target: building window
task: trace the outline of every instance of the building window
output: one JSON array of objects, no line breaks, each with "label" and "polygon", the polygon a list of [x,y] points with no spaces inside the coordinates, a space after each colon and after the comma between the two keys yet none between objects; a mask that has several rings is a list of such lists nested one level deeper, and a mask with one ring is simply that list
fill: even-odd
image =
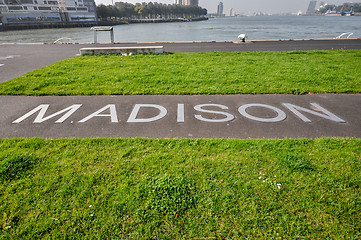
[{"label": "building window", "polygon": [[33,4],[33,0],[21,0],[21,3],[24,4]]},{"label": "building window", "polygon": [[24,9],[20,6],[8,6],[8,9],[11,10],[22,10]]},{"label": "building window", "polygon": [[51,8],[49,7],[38,7],[39,10],[51,10]]}]

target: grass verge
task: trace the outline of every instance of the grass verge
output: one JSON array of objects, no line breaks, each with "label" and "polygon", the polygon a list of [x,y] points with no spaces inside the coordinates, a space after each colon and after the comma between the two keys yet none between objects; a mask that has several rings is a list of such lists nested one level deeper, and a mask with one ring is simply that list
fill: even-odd
[{"label": "grass verge", "polygon": [[361,237],[361,194],[360,189],[361,139],[334,139],[236,140],[216,139],[212,140],[190,139],[68,139],[48,140],[36,139],[0,139],[0,213],[1,239],[61,238],[66,239],[120,239],[124,238],[145,239],[240,239],[244,238],[259,239],[279,238],[356,239]]},{"label": "grass verge", "polygon": [[64,60],[46,67],[34,71],[9,81],[0,84],[0,94],[5,95],[149,95],[168,94],[172,95],[187,94],[301,94],[310,92],[315,93],[361,93],[361,77],[359,73],[361,66],[361,50],[333,50],[331,51],[302,51],[280,52],[239,52],[225,53],[221,52],[207,53],[179,53],[154,55],[112,56],[80,56]]}]

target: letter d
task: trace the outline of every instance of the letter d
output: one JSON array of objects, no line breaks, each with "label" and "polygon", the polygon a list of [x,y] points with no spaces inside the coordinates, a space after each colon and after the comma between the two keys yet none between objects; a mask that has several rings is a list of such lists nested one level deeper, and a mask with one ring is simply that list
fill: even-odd
[{"label": "letter d", "polygon": [[[127,122],[140,123],[151,122],[159,120],[163,118],[167,114],[167,110],[162,106],[154,104],[136,104],[133,109],[127,121]],[[156,116],[148,118],[137,118],[137,116],[139,112],[141,107],[150,107],[155,108],[160,110],[160,113]]]}]

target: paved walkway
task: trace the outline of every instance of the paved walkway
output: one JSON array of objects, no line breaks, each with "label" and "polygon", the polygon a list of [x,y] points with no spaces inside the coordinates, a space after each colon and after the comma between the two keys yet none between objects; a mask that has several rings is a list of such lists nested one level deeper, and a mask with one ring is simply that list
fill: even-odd
[{"label": "paved walkway", "polygon": [[249,41],[245,43],[237,42],[188,42],[166,43],[122,43],[109,45],[109,44],[45,44],[0,44],[0,83],[19,76],[36,69],[79,54],[79,49],[83,47],[100,46],[146,46],[163,45],[166,52],[199,52],[222,51],[228,52],[239,51],[277,51],[300,50],[319,50],[342,49],[361,49],[361,39],[340,39],[336,40],[333,39],[329,40],[306,40],[284,41]]},{"label": "paved walkway", "polygon": [[185,137],[210,138],[292,138],[307,137],[311,138],[324,137],[361,137],[361,94],[322,94],[318,95],[259,95],[163,96],[73,96],[49,97],[0,96],[0,138],[23,137],[65,138],[72,137],[122,137],[181,138]]}]

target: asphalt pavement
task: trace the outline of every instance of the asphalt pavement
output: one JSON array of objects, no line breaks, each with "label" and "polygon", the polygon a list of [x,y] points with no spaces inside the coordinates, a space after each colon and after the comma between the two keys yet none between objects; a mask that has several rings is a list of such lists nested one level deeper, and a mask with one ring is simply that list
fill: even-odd
[{"label": "asphalt pavement", "polygon": [[294,138],[305,137],[309,138],[328,137],[361,137],[361,94],[317,94],[315,95],[230,95],[154,96],[46,96],[39,97],[19,96],[0,96],[0,138],[27,137],[61,138],[80,137],[129,137],[170,138]]}]

